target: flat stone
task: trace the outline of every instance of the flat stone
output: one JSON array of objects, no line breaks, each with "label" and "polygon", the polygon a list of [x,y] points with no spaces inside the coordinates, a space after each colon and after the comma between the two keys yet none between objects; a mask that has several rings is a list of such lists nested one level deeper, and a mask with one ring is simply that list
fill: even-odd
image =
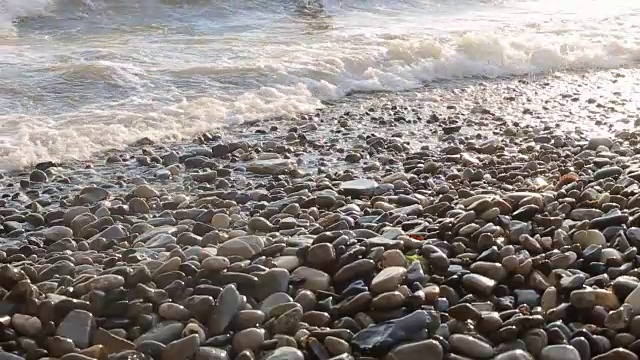
[{"label": "flat stone", "polygon": [[463,287],[469,292],[473,294],[478,294],[487,297],[492,293],[496,285],[495,281],[487,277],[480,275],[471,273],[463,276],[462,281]]},{"label": "flat stone", "polygon": [[72,222],[78,215],[88,213],[90,212],[89,208],[84,206],[76,206],[68,209],[63,217],[63,221],[64,223],[67,227],[71,227]]},{"label": "flat stone", "polygon": [[255,174],[264,175],[284,175],[288,174],[292,171],[298,169],[295,161],[288,159],[269,159],[265,160],[257,160],[247,165],[247,171]]},{"label": "flat stone", "polygon": [[613,142],[610,138],[606,137],[593,137],[591,138],[590,138],[587,145],[587,149],[592,150],[596,150],[598,147],[603,146],[610,149],[613,144]]},{"label": "flat stone", "polygon": [[162,317],[168,320],[182,321],[186,321],[190,319],[191,315],[189,311],[181,305],[174,303],[168,302],[160,305],[158,309],[158,314]]},{"label": "flat stone", "polygon": [[268,316],[272,308],[282,304],[287,303],[293,302],[293,300],[286,292],[282,292],[272,294],[265,299],[260,305],[260,310]]},{"label": "flat stone", "polygon": [[177,231],[177,227],[170,225],[165,225],[152,228],[139,235],[135,240],[135,242],[141,242],[146,243],[153,238],[160,234],[176,235]]},{"label": "flat stone", "polygon": [[42,329],[42,325],[41,321],[37,317],[21,314],[14,314],[11,318],[11,323],[14,329],[18,331],[19,333],[27,336],[28,337],[34,337],[40,333]]},{"label": "flat stone", "polygon": [[263,360],[305,360],[304,355],[301,351],[293,347],[287,346],[283,346],[278,348],[271,353],[266,356]]},{"label": "flat stone", "polygon": [[372,180],[364,179],[359,179],[343,182],[340,187],[341,193],[346,196],[356,198],[364,196],[372,197],[375,190],[378,185],[378,183]]},{"label": "flat stone", "polygon": [[307,255],[307,260],[309,263],[311,265],[318,268],[322,268],[328,266],[334,262],[336,256],[335,249],[332,244],[326,243],[321,243],[313,245],[309,249]]},{"label": "flat stone", "polygon": [[330,276],[326,273],[322,271],[304,266],[299,266],[301,267],[296,268],[290,276],[297,279],[304,279],[304,283],[300,287],[313,291],[324,291],[328,290],[331,282]]},{"label": "flat stone", "polygon": [[54,242],[67,238],[73,238],[73,230],[67,227],[63,226],[53,226],[42,230],[42,233],[44,238],[49,241]]},{"label": "flat stone", "polygon": [[162,355],[161,360],[188,359],[192,357],[197,351],[199,347],[200,343],[200,338],[198,334],[193,334],[188,336],[172,342],[167,345]]},{"label": "flat stone", "polygon": [[246,329],[236,333],[233,338],[232,343],[234,350],[238,353],[244,350],[257,350],[264,341],[265,339],[265,329],[251,328],[250,329]]},{"label": "flat stone", "polygon": [[324,344],[328,351],[332,355],[336,355],[352,353],[348,342],[340,338],[332,336],[327,336],[324,340]]},{"label": "flat stone", "polygon": [[132,198],[129,202],[129,208],[131,212],[138,214],[147,214],[151,211],[147,203],[144,199],[140,198]]},{"label": "flat stone", "polygon": [[410,314],[400,318],[372,325],[358,332],[353,338],[351,344],[356,351],[368,356],[381,357],[388,353],[392,348],[399,344],[412,338],[412,336],[426,329],[429,333],[434,333],[440,325],[440,320],[437,314],[428,312],[423,310],[417,310]]},{"label": "flat stone", "polygon": [[222,256],[226,257],[233,256],[239,256],[245,259],[250,259],[264,249],[265,244],[263,238],[253,235],[245,235],[247,236],[242,236],[228,240],[218,246],[218,256]]},{"label": "flat stone", "polygon": [[498,282],[501,282],[506,279],[507,273],[506,269],[502,265],[498,263],[477,261],[471,265],[469,269],[473,272],[489,278],[494,280]]},{"label": "flat stone", "polygon": [[233,318],[245,303],[242,295],[238,291],[235,286],[227,285],[220,294],[218,298],[217,305],[209,321],[209,330],[212,335],[218,335],[223,333],[230,323]]},{"label": "flat stone", "polygon": [[452,351],[459,354],[471,357],[475,359],[491,359],[494,355],[494,350],[492,346],[469,335],[453,334],[448,339]]},{"label": "flat stone", "polygon": [[21,356],[10,353],[3,351],[4,352],[0,352],[0,360],[25,360],[25,358]]},{"label": "flat stone", "polygon": [[152,249],[158,249],[156,248],[162,249],[166,248],[168,245],[172,245],[176,244],[177,240],[174,236],[166,233],[161,233],[156,235],[145,243],[145,247]]},{"label": "flat stone", "polygon": [[214,228],[219,229],[227,229],[230,227],[231,221],[230,217],[227,214],[219,213],[213,216],[211,220],[211,224]]},{"label": "flat stone", "polygon": [[214,347],[204,346],[199,348],[195,357],[195,360],[229,360],[231,359],[227,351]]},{"label": "flat stone", "polygon": [[579,221],[590,220],[601,217],[605,214],[601,210],[597,209],[585,208],[579,208],[572,210],[569,214],[569,218],[572,220]]},{"label": "flat stone", "polygon": [[385,268],[379,273],[375,277],[372,281],[370,286],[370,290],[375,293],[381,293],[388,292],[396,290],[398,286],[400,286],[405,279],[407,274],[407,270],[403,267],[397,266],[393,266]]},{"label": "flat stone", "polygon": [[167,320],[159,323],[152,328],[148,331],[135,339],[134,344],[139,345],[145,341],[154,341],[166,345],[180,338],[182,332],[184,328],[184,325],[177,321]]},{"label": "flat stone", "polygon": [[581,360],[580,356],[578,352],[574,347],[567,345],[552,345],[545,347],[542,351],[541,356],[541,360]]},{"label": "flat stone", "polygon": [[268,220],[262,217],[258,216],[253,216],[255,217],[250,218],[246,225],[251,233],[267,233],[272,230],[273,226]]},{"label": "flat stone", "polygon": [[602,233],[599,230],[592,229],[588,230],[580,230],[576,232],[573,236],[573,242],[579,244],[583,249],[591,245],[595,245],[606,246],[606,239]]},{"label": "flat stone", "polygon": [[218,256],[211,256],[202,261],[201,265],[204,270],[212,271],[217,272],[225,270],[229,267],[230,263],[226,257]]},{"label": "flat stone", "polygon": [[529,353],[523,350],[517,349],[518,350],[513,350],[500,354],[493,359],[495,360],[534,360],[534,357]]},{"label": "flat stone", "polygon": [[626,349],[622,348],[615,348],[603,354],[598,355],[592,358],[594,360],[638,360],[638,356],[634,353]]},{"label": "flat stone", "polygon": [[110,240],[119,239],[124,237],[127,236],[127,232],[119,225],[112,225],[107,228],[91,238],[90,240],[98,238],[103,238],[106,240]]},{"label": "flat stone", "polygon": [[303,312],[301,307],[294,307],[283,314],[276,318],[273,324],[273,329],[274,333],[279,334],[292,334],[296,331],[303,316]]},{"label": "flat stone", "polygon": [[393,349],[390,353],[385,356],[383,360],[441,360],[445,356],[441,345],[436,340],[424,340],[422,341],[403,344]]},{"label": "flat stone", "polygon": [[640,315],[640,286],[637,286],[625,299],[624,303],[627,304],[631,305],[633,309],[633,315]]},{"label": "flat stone", "polygon": [[145,199],[156,198],[160,196],[159,192],[152,188],[148,185],[144,184],[142,185],[137,186],[133,193],[134,196],[136,197]]},{"label": "flat stone", "polygon": [[374,273],[376,269],[376,263],[369,259],[359,259],[344,266],[337,271],[333,277],[333,282],[338,283],[349,282],[355,279],[362,277],[367,277]]},{"label": "flat stone", "polygon": [[79,195],[79,200],[83,203],[95,203],[107,199],[111,194],[105,189],[93,186],[89,186],[82,189]]},{"label": "flat stone", "polygon": [[112,333],[101,328],[98,328],[95,333],[93,340],[93,344],[102,345],[106,350],[108,354],[114,354],[129,350],[135,350],[136,345],[128,340],[117,336]]},{"label": "flat stone", "polygon": [[254,297],[257,301],[261,301],[272,294],[280,292],[285,292],[288,290],[290,273],[285,269],[274,268],[260,274],[256,274],[261,285],[256,289]]},{"label": "flat stone", "polygon": [[107,292],[112,291],[121,287],[125,284],[125,280],[122,276],[111,274],[97,276],[83,283],[78,284],[74,289],[74,294],[83,295],[93,290],[99,290],[97,291]]},{"label": "flat stone", "polygon": [[84,349],[91,345],[91,340],[96,329],[96,323],[94,317],[90,312],[83,310],[73,310],[65,317],[56,330],[56,335],[68,338],[72,340],[77,348]]}]

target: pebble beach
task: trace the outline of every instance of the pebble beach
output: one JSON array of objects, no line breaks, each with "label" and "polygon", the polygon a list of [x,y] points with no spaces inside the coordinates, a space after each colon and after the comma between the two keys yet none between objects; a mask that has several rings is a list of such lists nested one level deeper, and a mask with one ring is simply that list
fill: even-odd
[{"label": "pebble beach", "polygon": [[433,84],[411,92],[356,94],[309,114],[216,128],[187,142],[159,142],[144,138],[123,149],[102,152],[85,161],[41,162],[20,171],[4,173],[0,184],[0,359],[123,360],[329,360],[373,359],[394,360],[635,360],[640,353],[640,154],[637,99],[640,78],[633,68],[608,71]]}]

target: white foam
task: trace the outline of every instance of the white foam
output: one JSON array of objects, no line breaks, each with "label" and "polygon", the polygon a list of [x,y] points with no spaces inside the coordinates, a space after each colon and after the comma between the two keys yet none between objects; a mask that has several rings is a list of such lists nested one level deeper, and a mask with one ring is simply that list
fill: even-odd
[{"label": "white foam", "polygon": [[47,14],[54,2],[54,0],[0,0],[0,34],[10,32],[13,30],[13,21],[25,17],[35,17]]},{"label": "white foam", "polygon": [[[328,30],[310,38],[300,35],[296,26],[268,37],[267,29],[230,38],[198,39],[197,46],[185,46],[178,40],[165,44],[172,37],[140,38],[139,43],[102,38],[74,45],[105,51],[102,59],[94,60],[73,53],[72,44],[50,49],[40,46],[38,52],[23,54],[27,47],[7,48],[8,54],[0,53],[0,59],[12,59],[9,63],[18,63],[23,56],[40,71],[24,82],[26,96],[51,86],[51,79],[63,79],[66,83],[56,83],[55,92],[36,95],[61,98],[50,107],[14,107],[17,98],[0,98],[0,108],[9,109],[0,118],[0,169],[15,169],[46,160],[87,159],[96,151],[122,147],[145,136],[154,139],[184,139],[222,125],[269,117],[309,112],[322,106],[322,101],[339,99],[355,91],[397,91],[417,88],[431,80],[484,76],[524,75],[566,70],[607,69],[636,64],[640,59],[640,35],[629,31],[629,27],[640,22],[638,5],[614,7],[603,17],[592,11],[586,19],[572,13],[564,17],[554,18],[544,11],[513,20],[502,12],[469,14],[462,19],[450,18],[451,29],[435,31],[419,22],[409,32],[406,21],[419,21],[408,15],[401,27],[393,27],[398,20],[380,19],[381,25],[367,27],[348,17],[335,20],[336,24],[349,23],[344,29]],[[39,14],[36,9],[46,10],[46,0],[35,0],[41,6],[19,7],[19,0],[0,0],[0,9],[10,2],[14,6],[10,17]],[[0,79],[0,92],[16,91],[16,81]],[[104,83],[112,86],[101,100]],[[93,97],[91,102],[74,100],[83,96]],[[532,0],[517,6],[528,8]],[[567,8],[558,8],[559,13],[568,12]]]}]

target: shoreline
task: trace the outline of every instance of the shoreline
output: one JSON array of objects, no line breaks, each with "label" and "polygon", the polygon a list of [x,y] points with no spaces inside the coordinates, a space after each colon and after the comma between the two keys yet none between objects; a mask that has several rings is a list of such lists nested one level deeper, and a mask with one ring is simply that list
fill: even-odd
[{"label": "shoreline", "polygon": [[[404,102],[406,98],[411,102],[426,101],[437,107],[436,101],[449,101],[454,107],[460,105],[459,92],[471,92],[479,103],[483,102],[494,103],[504,101],[498,97],[507,94],[514,97],[524,96],[546,97],[551,99],[555,96],[559,96],[563,88],[573,91],[579,98],[584,94],[595,90],[597,98],[597,83],[603,81],[608,82],[619,80],[637,79],[640,75],[638,69],[625,67],[617,69],[592,70],[584,72],[556,72],[541,74],[503,77],[486,79],[478,78],[465,78],[436,81],[425,84],[422,88],[402,91],[358,92],[337,100],[323,102],[323,108],[316,109],[314,112],[280,116],[275,118],[257,119],[236,124],[212,124],[209,134],[227,134],[234,138],[244,134],[241,129],[254,130],[251,126],[263,124],[265,126],[284,126],[302,123],[308,115],[331,116],[339,109],[347,110],[354,107],[374,106],[378,99]],[[57,164],[72,166],[76,164],[97,163],[111,153],[128,153],[140,147],[135,145],[150,139],[143,137],[120,148],[96,151],[89,158],[60,160],[42,159],[43,162],[53,161]],[[180,140],[166,138],[160,139],[153,139],[156,144],[179,148],[193,143],[201,134],[194,136],[182,136]],[[12,170],[0,170],[0,174],[10,176],[34,168],[38,161],[27,166]],[[486,87],[490,93],[486,96],[478,95],[477,87]],[[562,115],[557,107],[556,109],[542,110],[541,113],[550,113],[554,115]],[[545,82],[551,87],[550,97],[544,93]],[[572,122],[568,117],[556,119],[557,124],[564,121]],[[532,94],[527,91],[527,84],[539,93]],[[517,121],[516,117],[522,114],[510,113],[511,121]],[[525,105],[515,103],[513,107],[521,110]],[[530,118],[539,115],[530,112],[523,115]],[[440,112],[446,113],[451,111],[446,107],[441,107]],[[618,86],[623,89],[633,88],[633,85]],[[595,129],[602,128],[602,124],[595,123]],[[466,111],[473,111],[472,107],[466,105]],[[625,123],[623,128],[630,128],[629,123]],[[535,106],[540,107],[544,105],[539,102]],[[570,103],[566,98],[561,100]],[[640,85],[635,81],[636,88]],[[639,100],[640,96],[632,97]],[[431,97],[431,93],[438,94]],[[610,92],[607,96],[612,97]],[[636,107],[636,117],[638,112]]]},{"label": "shoreline", "polygon": [[621,70],[578,75],[554,75],[552,79],[500,81],[436,87],[401,93],[359,94],[312,114],[298,116],[290,122],[268,120],[232,128],[185,143],[147,143],[97,155],[94,159],[6,174],[0,181],[0,296],[0,344],[8,359],[37,358],[123,360],[135,355],[140,359],[323,359],[502,359],[637,359],[640,354],[640,276],[637,253],[640,242],[640,132],[634,129],[638,115],[635,70]]}]

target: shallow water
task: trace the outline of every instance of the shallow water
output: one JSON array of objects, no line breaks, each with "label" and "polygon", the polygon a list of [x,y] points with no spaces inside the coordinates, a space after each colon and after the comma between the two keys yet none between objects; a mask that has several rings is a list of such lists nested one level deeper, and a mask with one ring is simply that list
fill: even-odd
[{"label": "shallow water", "polygon": [[250,0],[0,0],[0,169],[14,169],[39,161],[89,157],[95,151],[121,147],[142,137],[179,139],[221,125],[274,116],[287,116],[320,108],[323,101],[339,99],[355,91],[398,91],[417,88],[430,81],[474,77],[494,77],[636,66],[640,58],[640,34],[633,26],[640,23],[640,2],[631,0],[535,0],[531,1],[427,0],[294,0],[284,1]]}]

